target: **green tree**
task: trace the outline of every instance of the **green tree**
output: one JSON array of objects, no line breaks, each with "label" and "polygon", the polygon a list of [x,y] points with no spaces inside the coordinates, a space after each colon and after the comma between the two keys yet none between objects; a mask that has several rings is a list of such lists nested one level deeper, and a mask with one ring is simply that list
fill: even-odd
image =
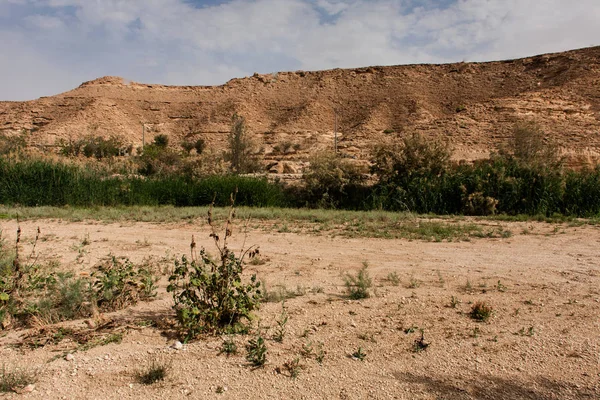
[{"label": "green tree", "polygon": [[225,154],[225,158],[230,164],[231,170],[236,174],[242,174],[255,172],[260,169],[260,163],[255,154],[254,148],[254,144],[248,135],[245,119],[235,113],[232,118],[232,125],[228,140],[228,149]]}]

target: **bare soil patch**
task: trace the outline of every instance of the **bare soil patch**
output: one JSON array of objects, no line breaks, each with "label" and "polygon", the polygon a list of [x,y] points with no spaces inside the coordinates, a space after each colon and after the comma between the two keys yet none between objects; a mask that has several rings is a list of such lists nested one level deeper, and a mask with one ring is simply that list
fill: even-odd
[{"label": "bare soil patch", "polygon": [[[83,320],[52,326],[0,332],[0,364],[37,371],[37,381],[33,392],[0,394],[7,398],[150,398],[208,398],[475,399],[591,399],[600,398],[600,232],[597,227],[525,222],[497,222],[513,236],[436,242],[414,240],[332,236],[330,232],[294,228],[292,223],[285,229],[268,229],[267,223],[250,224],[246,244],[258,244],[265,263],[248,264],[246,274],[256,273],[270,291],[295,294],[284,302],[289,317],[281,344],[273,339],[283,305],[273,301],[262,304],[254,329],[261,328],[268,347],[267,362],[263,368],[252,368],[245,357],[245,345],[253,335],[232,336],[238,348],[238,355],[219,354],[224,338],[206,337],[174,349],[172,298],[165,290],[166,278],[175,258],[188,253],[192,233],[198,245],[212,251],[208,225],[197,223],[163,223],[33,220],[20,223],[25,249],[39,226],[42,233],[37,249],[39,260],[58,260],[62,268],[84,275],[105,255],[128,256],[134,263],[150,258],[163,270],[157,300],[104,316],[105,325],[92,329]],[[357,273],[366,261],[373,284],[368,299],[348,300],[343,276]],[[166,379],[144,386],[136,377],[155,361],[169,366]],[[492,316],[484,323],[471,318],[472,306],[481,301],[492,308]],[[1,226],[5,240],[14,240],[17,221],[3,221]],[[59,327],[72,329],[80,334],[54,337]],[[245,235],[234,231],[233,248],[241,247]],[[55,339],[31,346],[32,338],[48,338],[50,332]],[[120,340],[102,340],[118,332]],[[321,349],[322,364],[316,360]]]}]

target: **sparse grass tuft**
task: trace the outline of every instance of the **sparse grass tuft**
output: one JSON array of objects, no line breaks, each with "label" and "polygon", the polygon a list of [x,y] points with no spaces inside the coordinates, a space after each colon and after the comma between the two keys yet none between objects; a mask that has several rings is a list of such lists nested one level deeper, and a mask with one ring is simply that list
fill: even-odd
[{"label": "sparse grass tuft", "polygon": [[413,276],[411,276],[409,283],[407,286],[407,288],[415,289],[421,286],[421,281],[420,281]]},{"label": "sparse grass tuft", "polygon": [[300,363],[300,358],[295,358],[295,359],[285,362],[283,366],[287,371],[289,374],[290,378],[295,379],[298,377],[300,372],[302,368],[302,366]]},{"label": "sparse grass tuft", "polygon": [[394,286],[399,286],[400,282],[400,278],[396,271],[389,273],[387,276],[387,281]]},{"label": "sparse grass tuft", "polygon": [[493,308],[485,302],[478,301],[473,305],[470,313],[470,317],[476,321],[485,322],[491,317],[493,312]]},{"label": "sparse grass tuft", "polygon": [[25,369],[15,368],[8,368],[3,364],[0,370],[0,392],[11,392],[16,391],[36,382],[37,380],[37,374],[33,371]]},{"label": "sparse grass tuft", "polygon": [[345,278],[346,291],[350,299],[358,300],[370,297],[369,289],[371,288],[372,284],[372,280],[367,270],[368,266],[368,262],[364,262],[362,267],[356,276],[354,276],[347,274]]},{"label": "sparse grass tuft", "polygon": [[459,299],[455,296],[451,296],[450,305],[449,303],[450,308],[457,308],[457,306],[461,303],[460,299]]},{"label": "sparse grass tuft", "polygon": [[150,385],[160,381],[163,381],[166,377],[170,368],[170,365],[154,360],[152,363],[136,373],[136,378],[139,383],[146,385]]}]

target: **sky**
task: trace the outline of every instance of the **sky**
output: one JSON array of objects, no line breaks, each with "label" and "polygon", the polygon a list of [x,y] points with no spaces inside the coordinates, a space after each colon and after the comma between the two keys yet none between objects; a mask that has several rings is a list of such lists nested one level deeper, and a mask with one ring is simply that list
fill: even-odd
[{"label": "sky", "polygon": [[313,70],[383,65],[499,60],[600,45],[600,0],[0,0],[0,100],[27,100],[68,91],[84,82],[108,75],[119,76],[136,82],[178,85],[219,85],[233,78],[280,71]]}]

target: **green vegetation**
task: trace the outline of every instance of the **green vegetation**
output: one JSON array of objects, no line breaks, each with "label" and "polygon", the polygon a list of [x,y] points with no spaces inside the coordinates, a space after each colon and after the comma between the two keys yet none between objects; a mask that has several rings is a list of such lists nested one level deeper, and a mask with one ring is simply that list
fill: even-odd
[{"label": "green vegetation", "polygon": [[120,258],[113,256],[103,263],[97,266],[95,272],[91,275],[94,279],[93,288],[97,305],[101,310],[116,310],[125,308],[130,305],[136,304],[139,299],[148,300],[156,295],[156,289],[155,284],[159,278],[154,277],[150,270],[142,266],[140,267],[136,266],[126,258]]},{"label": "green vegetation", "polygon": [[346,290],[349,298],[353,300],[358,300],[370,297],[369,289],[371,288],[372,284],[372,280],[367,270],[368,266],[367,262],[364,262],[362,267],[359,271],[355,277],[347,273],[344,278],[345,280]]},{"label": "green vegetation", "polygon": [[492,316],[493,310],[491,306],[484,302],[478,301],[472,307],[469,315],[474,320],[482,322],[486,322]]},{"label": "green vegetation", "polygon": [[236,176],[208,176],[202,179],[168,175],[145,178],[138,176],[112,176],[100,169],[86,168],[73,164],[37,159],[10,159],[0,157],[0,203],[25,206],[63,206],[67,205],[83,207],[129,205],[164,205],[185,206],[210,205],[214,198],[215,205],[224,206],[229,203],[229,194],[238,188],[237,202],[241,205],[265,207],[286,205],[284,193],[279,186],[269,183],[266,179]]},{"label": "green vegetation", "polygon": [[158,362],[154,360],[151,364],[142,369],[136,373],[136,377],[139,383],[146,385],[150,385],[165,379],[170,368],[169,364]]},{"label": "green vegetation", "polygon": [[195,243],[193,239],[190,246],[192,253],[191,261],[185,256],[175,262],[175,269],[169,280],[168,292],[172,292],[178,321],[186,335],[186,339],[193,339],[202,332],[215,333],[225,332],[232,333],[247,331],[247,326],[243,323],[252,319],[252,312],[259,307],[262,296],[261,283],[257,280],[256,275],[252,275],[248,282],[241,282],[245,256],[254,257],[259,252],[252,247],[243,250],[239,256],[229,249],[227,242],[232,233],[232,225],[235,214],[233,193],[229,212],[222,236],[217,233],[212,217],[212,207],[208,214],[208,223],[212,229],[211,235],[218,253],[216,258],[212,257],[204,248],[200,249],[198,258],[195,253]]},{"label": "green vegetation", "polygon": [[249,340],[246,346],[247,355],[246,356],[247,361],[251,363],[252,366],[257,367],[262,367],[266,362],[267,348],[266,343],[263,337],[259,333],[256,337]]},{"label": "green vegetation", "polygon": [[[59,161],[22,154],[26,136],[3,138],[0,146],[0,204],[28,206],[64,206],[85,207],[108,206],[207,206],[213,202],[218,206],[227,206],[229,193],[238,188],[238,205],[252,207],[331,208],[349,210],[383,210],[423,214],[491,216],[501,214],[498,218],[517,218],[521,215],[543,219],[594,217],[600,215],[600,167],[575,171],[566,169],[556,149],[536,125],[516,123],[511,141],[488,159],[468,164],[451,162],[451,151],[447,144],[414,134],[401,139],[393,138],[375,147],[372,154],[370,176],[360,169],[355,161],[339,154],[323,153],[314,155],[303,176],[304,185],[285,186],[267,181],[265,177],[251,177],[238,175],[261,170],[257,150],[248,135],[243,117],[234,116],[227,148],[224,153],[210,152],[203,139],[185,142],[180,150],[170,147],[168,137],[160,134],[135,156],[114,139],[88,138],[76,143],[63,144],[63,153],[70,155],[68,160]],[[433,224],[429,227],[434,240],[444,240],[444,227]],[[76,156],[85,154],[103,161],[92,164]],[[356,230],[363,229],[357,220]]]},{"label": "green vegetation", "polygon": [[14,250],[10,249],[4,241],[0,241],[0,329],[13,325],[29,325],[33,323],[53,323],[92,316],[95,310],[112,311],[124,308],[135,303],[139,300],[147,300],[154,295],[154,285],[157,280],[152,271],[143,265],[137,266],[127,260],[123,261],[116,257],[110,257],[106,263],[98,265],[90,278],[76,278],[72,273],[56,271],[58,266],[55,262],[43,265],[37,263],[37,258],[33,256],[40,233],[39,228],[31,247],[30,256],[26,258],[21,255],[21,232],[19,227]]},{"label": "green vegetation", "polygon": [[225,354],[228,356],[237,354],[238,349],[236,344],[232,337],[225,337],[223,341],[219,354]]},{"label": "green vegetation", "polygon": [[281,313],[279,317],[276,321],[277,326],[275,328],[275,332],[273,336],[273,340],[277,342],[282,343],[286,333],[286,327],[289,317],[283,301],[282,303],[282,309]]},{"label": "green vegetation", "polygon": [[228,137],[228,149],[224,155],[225,160],[229,162],[231,170],[234,174],[245,174],[260,171],[261,167],[256,153],[254,144],[248,135],[244,118],[235,114],[232,118],[232,125],[230,133]]},{"label": "green vegetation", "polygon": [[37,380],[37,373],[26,369],[12,368],[7,368],[5,364],[3,364],[0,370],[0,393],[12,392],[25,387],[36,382]]},{"label": "green vegetation", "polygon": [[350,356],[353,358],[357,360],[364,361],[367,355],[362,348],[363,347],[358,347],[358,349]]}]

